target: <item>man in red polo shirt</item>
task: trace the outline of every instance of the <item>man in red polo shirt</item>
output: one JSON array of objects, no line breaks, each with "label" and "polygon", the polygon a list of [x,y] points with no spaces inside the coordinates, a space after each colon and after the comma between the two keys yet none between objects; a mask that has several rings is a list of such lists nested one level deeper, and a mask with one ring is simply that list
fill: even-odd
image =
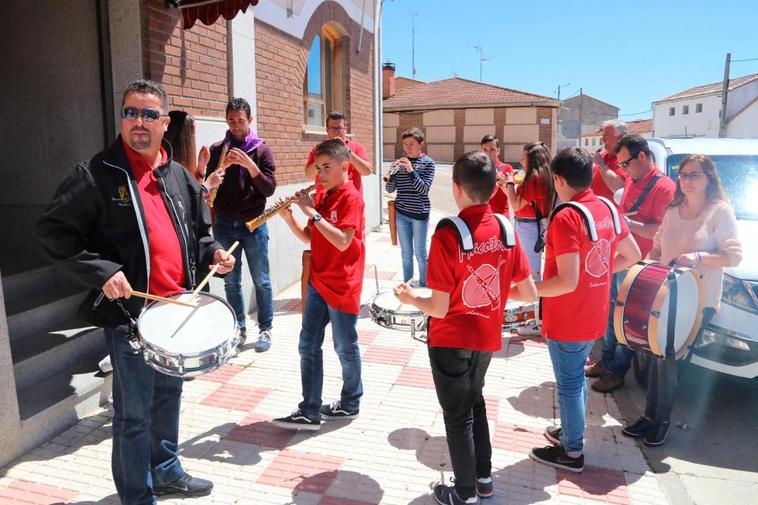
[{"label": "man in red polo shirt", "polygon": [[[315,202],[304,192],[298,192],[298,205],[308,219],[306,223],[295,217],[289,208],[281,214],[294,234],[303,241],[311,244],[312,258],[302,321],[299,346],[303,400],[292,414],[272,421],[274,425],[287,429],[318,431],[322,419],[352,419],[358,417],[360,399],[362,395],[361,364],[356,325],[359,312],[365,260],[364,225],[364,201],[354,185],[348,182],[348,166],[351,155],[342,139],[331,139],[321,143],[314,149],[315,165],[325,189],[316,193]],[[340,399],[329,405],[321,405],[323,378],[322,346],[326,324],[332,323],[332,339],[342,367],[343,386]]]},{"label": "man in red polo shirt", "polygon": [[596,195],[604,197],[612,201],[615,192],[623,187],[628,175],[618,164],[615,148],[619,139],[630,132],[627,124],[619,120],[610,120],[602,123],[602,140],[604,148],[595,153],[593,168],[593,178],[591,188]]},{"label": "man in red polo shirt", "polygon": [[[372,165],[368,160],[368,156],[365,149],[360,143],[348,138],[347,133],[347,129],[345,117],[341,112],[333,111],[327,115],[326,123],[327,137],[329,140],[334,139],[340,139],[344,142],[348,149],[349,155],[349,165],[348,178],[362,196],[363,194],[361,177],[370,175],[374,173]],[[315,180],[317,187],[316,192],[320,193],[323,189],[315,162],[315,146],[309,151],[305,169],[305,174],[308,179]]]},{"label": "man in red polo shirt", "polygon": [[[636,134],[622,137],[615,146],[620,167],[630,174],[625,183],[620,208],[633,235],[639,246],[644,259],[654,244],[652,240],[662,221],[664,213],[673,198],[676,186],[672,180],[660,172],[655,164],[647,142],[642,136]],[[601,360],[586,370],[586,375],[600,377],[592,385],[593,389],[599,392],[609,392],[623,386],[625,376],[631,365],[633,351],[618,345],[610,316],[603,348]]]},{"label": "man in red polo shirt", "polygon": [[589,226],[580,210],[568,205],[554,213],[547,229],[545,273],[543,282],[536,286],[542,301],[543,335],[547,341],[556,381],[561,427],[548,427],[544,436],[556,445],[531,450],[530,457],[539,463],[573,472],[581,472],[584,467],[583,446],[587,384],[584,375],[584,364],[595,340],[604,334],[610,301],[609,288],[613,272],[623,270],[640,259],[640,252],[623,220],[617,234],[611,208],[596,197],[590,187],[592,179],[592,158],[588,152],[580,148],[566,148],[552,160],[551,167],[558,196],[565,202],[576,202],[592,215],[598,239],[592,242],[588,232]]},{"label": "man in red polo shirt", "polygon": [[498,137],[494,135],[487,135],[482,138],[480,145],[483,152],[489,156],[496,171],[496,188],[489,200],[489,204],[493,212],[501,214],[507,217],[510,217],[508,197],[505,189],[507,180],[505,176],[514,173],[513,169],[511,165],[500,161],[499,157],[501,150]]},{"label": "man in red polo shirt", "polygon": [[447,505],[478,503],[477,496],[491,497],[494,492],[491,474],[491,449],[485,403],[482,394],[485,375],[493,353],[501,349],[503,309],[509,295],[532,302],[537,298],[528,260],[517,239],[514,247],[507,248],[499,223],[487,203],[496,185],[495,170],[489,157],[482,152],[467,154],[458,159],[453,168],[453,197],[460,211],[458,217],[464,221],[473,238],[473,249],[468,253],[461,249],[455,228],[449,225],[438,230],[432,238],[428,268],[428,286],[432,291],[430,297],[422,297],[406,283],[401,284],[394,290],[401,302],[412,304],[431,317],[428,334],[429,356],[437,395],[442,409],[455,482],[454,486],[437,485],[432,492],[437,503]]}]

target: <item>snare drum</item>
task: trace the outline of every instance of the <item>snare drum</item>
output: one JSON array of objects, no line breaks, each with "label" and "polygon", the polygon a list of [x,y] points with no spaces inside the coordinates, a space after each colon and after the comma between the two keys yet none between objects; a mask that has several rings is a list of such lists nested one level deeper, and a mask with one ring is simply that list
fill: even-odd
[{"label": "snare drum", "polygon": [[504,309],[503,328],[509,331],[526,325],[529,320],[533,320],[536,318],[538,307],[538,303],[528,303],[512,300],[508,300]]},{"label": "snare drum", "polygon": [[[146,305],[137,321],[138,334],[146,363],[156,370],[167,375],[178,377],[192,377],[213,371],[223,365],[233,356],[239,341],[238,328],[234,311],[223,299],[210,293],[202,292],[196,295],[199,299],[198,307],[194,308],[158,301],[154,301]],[[191,292],[186,292],[169,298],[176,299]]]},{"label": "snare drum", "polygon": [[674,349],[675,359],[680,359],[686,355],[701,325],[702,317],[703,286],[700,273],[693,269],[685,268],[674,268],[651,261],[642,261],[630,267],[619,290],[614,310],[614,330],[619,343],[632,349],[649,352],[659,357],[665,356],[669,318],[670,291],[668,278],[670,274],[675,278],[676,287],[674,336]]},{"label": "snare drum", "polygon": [[[369,306],[369,310],[372,320],[377,324],[386,328],[410,332],[413,339],[425,342],[427,337],[423,336],[416,337],[416,332],[426,330],[426,316],[418,309],[412,305],[401,303],[397,298],[392,291],[376,293]],[[415,292],[422,296],[426,297],[431,296],[431,290],[424,288],[415,288]]]}]

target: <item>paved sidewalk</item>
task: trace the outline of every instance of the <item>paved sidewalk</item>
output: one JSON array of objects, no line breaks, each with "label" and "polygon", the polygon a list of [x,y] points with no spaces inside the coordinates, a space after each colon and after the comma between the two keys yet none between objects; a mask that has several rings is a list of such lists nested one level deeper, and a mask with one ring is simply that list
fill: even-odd
[{"label": "paved sidewalk", "polygon": [[[277,297],[272,349],[259,355],[250,347],[220,370],[185,384],[181,425],[182,461],[188,472],[215,481],[212,496],[192,500],[164,499],[160,503],[286,504],[307,505],[431,505],[430,485],[451,475],[442,417],[433,387],[425,345],[411,339],[408,334],[379,327],[372,322],[365,307],[358,324],[363,364],[364,395],[358,420],[325,423],[317,434],[294,433],[271,426],[270,419],[291,413],[301,399],[297,344],[300,325],[300,288],[297,284]],[[541,434],[546,425],[555,424],[557,412],[554,381],[546,345],[539,339],[519,339],[504,333],[503,348],[492,360],[485,388],[493,447],[495,497],[482,503],[501,504],[557,503],[562,504],[659,504],[668,503],[636,444],[621,435],[621,417],[612,396],[590,393],[586,435],[586,466],[583,474],[564,473],[532,462],[526,454],[532,446],[547,444]],[[0,471],[0,504],[119,504],[110,475],[111,414],[107,407]],[[401,281],[400,251],[391,246],[386,229],[368,236],[366,276],[362,298],[366,304],[376,292],[373,265],[377,266],[380,289],[388,289]],[[325,368],[324,402],[338,398],[341,385],[339,362],[329,343],[329,332],[324,347]]]}]

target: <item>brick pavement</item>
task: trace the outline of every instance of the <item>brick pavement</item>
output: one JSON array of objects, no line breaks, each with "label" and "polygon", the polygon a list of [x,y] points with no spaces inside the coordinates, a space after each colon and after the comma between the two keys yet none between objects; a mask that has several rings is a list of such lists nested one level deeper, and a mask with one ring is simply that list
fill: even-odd
[{"label": "brick pavement", "polygon": [[[372,322],[365,308],[358,322],[365,394],[358,420],[325,423],[319,433],[295,433],[275,428],[269,420],[290,413],[300,401],[299,359],[297,351],[300,317],[299,284],[277,296],[272,349],[257,355],[250,346],[223,369],[185,384],[181,422],[182,461],[188,472],[214,480],[215,488],[211,496],[187,501],[163,498],[161,504],[202,503],[275,505],[431,505],[430,486],[451,476],[441,412],[433,389],[425,347],[404,333],[379,327]],[[493,445],[493,474],[496,496],[484,503],[501,504],[555,503],[560,504],[662,504],[668,501],[637,446],[620,434],[621,417],[613,397],[590,393],[586,435],[586,470],[578,476],[536,464],[526,457],[529,447],[546,443],[540,434],[545,426],[556,423],[557,410],[553,377],[546,346],[537,339],[520,339],[504,333],[503,350],[493,357],[484,392],[487,402]],[[0,471],[0,504],[46,505],[67,503],[83,505],[118,504],[110,474],[111,412],[106,407]],[[376,293],[373,264],[377,265],[380,289],[388,289],[400,280],[400,249],[391,247],[385,230],[369,235],[364,303]],[[329,329],[325,349],[324,402],[337,398],[341,387],[338,358],[331,349]]]}]

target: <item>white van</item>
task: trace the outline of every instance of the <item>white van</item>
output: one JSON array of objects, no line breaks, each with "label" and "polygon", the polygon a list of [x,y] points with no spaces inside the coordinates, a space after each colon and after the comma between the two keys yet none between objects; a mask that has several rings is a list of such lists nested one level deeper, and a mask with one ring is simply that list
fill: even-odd
[{"label": "white van", "polygon": [[693,345],[691,363],[712,370],[741,378],[754,379],[758,377],[758,139],[732,139],[710,138],[674,139],[651,138],[647,140],[654,154],[657,166],[676,181],[680,161],[688,154],[706,154],[714,161],[724,189],[735,211],[738,222],[739,234],[743,249],[743,260],[738,267],[725,269],[722,300],[720,311],[706,327],[701,337]]}]

